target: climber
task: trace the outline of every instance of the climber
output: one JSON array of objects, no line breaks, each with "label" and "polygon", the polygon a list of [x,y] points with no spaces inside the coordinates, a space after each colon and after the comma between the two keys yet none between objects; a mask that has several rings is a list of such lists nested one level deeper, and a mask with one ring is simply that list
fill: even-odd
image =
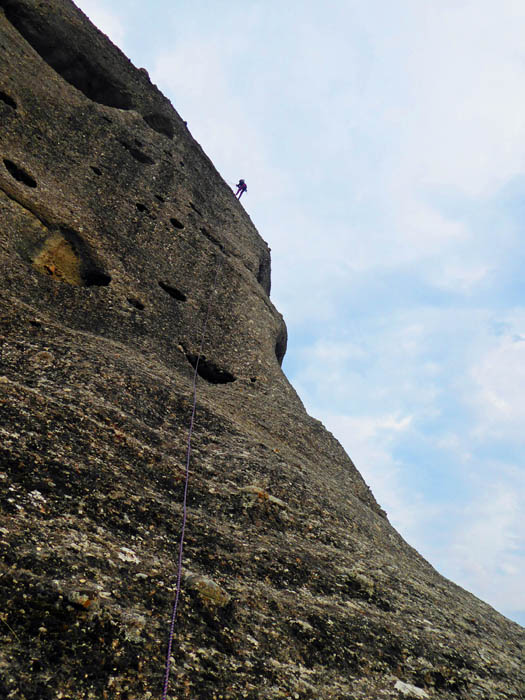
[{"label": "climber", "polygon": [[240,199],[243,193],[247,191],[247,186],[244,180],[245,179],[240,179],[236,186],[237,188],[236,196],[239,200]]}]

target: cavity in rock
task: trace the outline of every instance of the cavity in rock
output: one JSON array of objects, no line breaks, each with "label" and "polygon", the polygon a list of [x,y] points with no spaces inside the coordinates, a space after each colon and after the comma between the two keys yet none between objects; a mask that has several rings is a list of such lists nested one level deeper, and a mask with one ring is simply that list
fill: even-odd
[{"label": "cavity in rock", "polygon": [[168,294],[173,298],[179,301],[186,301],[187,298],[185,294],[181,292],[172,286],[162,281],[159,281],[159,286]]},{"label": "cavity in rock", "polygon": [[177,219],[173,217],[170,220],[171,223],[174,227],[175,228],[180,230],[184,228],[184,224],[182,223]]},{"label": "cavity in rock", "polygon": [[128,298],[127,300],[132,306],[141,311],[145,308],[144,304],[139,300],[135,298]]},{"label": "cavity in rock", "polygon": [[46,238],[35,246],[29,260],[38,271],[59,281],[65,282],[74,286],[108,286],[111,281],[111,276],[104,271],[91,252],[83,239],[73,231],[66,229],[50,232]]},{"label": "cavity in rock", "polygon": [[108,106],[123,109],[131,109],[133,105],[130,94],[116,77],[110,75],[105,65],[97,65],[96,59],[83,53],[76,47],[74,39],[69,36],[51,31],[34,20],[32,12],[21,3],[3,1],[1,4],[8,19],[33,48],[64,80],[79,90],[88,98],[98,103]]},{"label": "cavity in rock", "polygon": [[13,162],[7,159],[3,159],[3,163],[10,174],[14,179],[31,188],[36,188],[37,184],[33,177]]},{"label": "cavity in rock", "polygon": [[17,104],[14,99],[13,99],[6,93],[2,91],[0,91],[0,100],[13,109],[17,110]]},{"label": "cavity in rock", "polygon": [[153,129],[157,132],[166,136],[171,139],[174,137],[174,128],[171,119],[168,117],[159,113],[151,113],[143,116],[144,121]]},{"label": "cavity in rock", "polygon": [[210,383],[215,384],[221,384],[230,383],[236,381],[236,377],[226,370],[219,368],[216,364],[202,356],[200,358],[197,365],[197,355],[186,354],[187,359],[194,369],[197,366],[197,374]]},{"label": "cavity in rock", "polygon": [[285,355],[287,347],[287,333],[286,326],[283,321],[281,325],[277,334],[275,345],[275,354],[278,361],[281,366]]},{"label": "cavity in rock", "polygon": [[121,145],[126,148],[132,157],[139,162],[145,164],[151,165],[156,162],[146,154],[134,146],[124,141],[120,141]]},{"label": "cavity in rock", "polygon": [[265,252],[261,257],[259,262],[259,266],[257,274],[257,280],[264,290],[268,296],[270,295],[271,285],[271,268],[270,257],[269,253]]},{"label": "cavity in rock", "polygon": [[111,276],[106,273],[99,270],[89,270],[84,273],[85,286],[108,286],[112,280]]}]

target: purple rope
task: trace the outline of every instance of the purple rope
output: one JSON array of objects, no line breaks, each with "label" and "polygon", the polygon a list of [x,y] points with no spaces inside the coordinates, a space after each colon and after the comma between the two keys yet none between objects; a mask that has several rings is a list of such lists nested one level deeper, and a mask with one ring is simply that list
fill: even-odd
[{"label": "purple rope", "polygon": [[198,368],[203,350],[205,337],[209,318],[213,295],[216,288],[221,262],[218,258],[217,263],[215,276],[204,322],[199,349],[194,369],[192,389],[193,397],[193,403],[190,423],[188,435],[186,459],[185,481],[183,501],[183,512],[181,534],[179,546],[176,593],[173,605],[170,627],[162,700],[166,700],[167,696],[169,681],[171,664],[171,654],[174,636],[176,617],[181,587],[183,552],[184,540],[187,521],[187,502],[189,479],[189,471],[191,452],[191,441],[195,419],[197,398],[197,391],[196,393]]}]

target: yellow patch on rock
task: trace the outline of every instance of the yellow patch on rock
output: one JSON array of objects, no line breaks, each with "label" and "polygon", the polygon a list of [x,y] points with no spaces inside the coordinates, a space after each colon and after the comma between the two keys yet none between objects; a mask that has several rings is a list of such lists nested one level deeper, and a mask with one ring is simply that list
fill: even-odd
[{"label": "yellow patch on rock", "polygon": [[186,583],[187,587],[196,591],[201,599],[203,603],[211,607],[223,607],[229,603],[231,596],[225,590],[209,577],[196,574],[188,574],[186,578]]},{"label": "yellow patch on rock", "polygon": [[81,273],[81,261],[70,242],[66,240],[62,234],[58,233],[54,233],[46,239],[42,247],[38,253],[33,259],[33,264],[35,268],[41,272],[61,281],[77,286],[83,286],[84,282]]}]

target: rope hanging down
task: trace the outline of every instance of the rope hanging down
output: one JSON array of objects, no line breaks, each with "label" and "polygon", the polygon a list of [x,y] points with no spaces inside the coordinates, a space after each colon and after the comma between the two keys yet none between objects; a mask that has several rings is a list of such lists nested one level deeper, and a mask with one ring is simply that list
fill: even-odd
[{"label": "rope hanging down", "polygon": [[197,397],[197,377],[199,364],[203,351],[204,344],[213,297],[217,284],[221,263],[221,259],[217,257],[217,262],[215,274],[202,331],[201,336],[200,344],[194,369],[192,386],[193,402],[188,436],[186,457],[185,478],[183,501],[183,512],[181,532],[178,557],[176,592],[172,610],[169,635],[162,700],[166,700],[168,689],[171,664],[171,654],[174,636],[175,624],[181,587],[183,551],[185,534],[187,519],[187,502],[189,479],[189,471],[191,452],[191,441],[195,420]]}]

